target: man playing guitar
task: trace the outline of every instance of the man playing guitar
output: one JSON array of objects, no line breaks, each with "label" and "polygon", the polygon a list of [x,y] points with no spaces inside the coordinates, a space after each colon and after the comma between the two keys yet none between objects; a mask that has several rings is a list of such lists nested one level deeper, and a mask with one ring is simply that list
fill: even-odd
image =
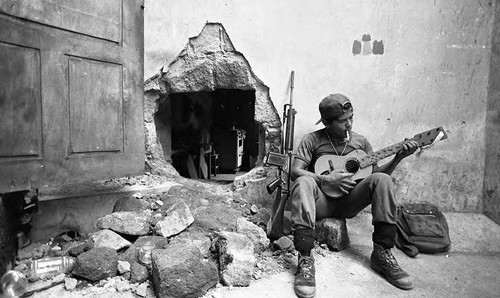
[{"label": "man playing guitar", "polygon": [[[353,173],[331,167],[328,173],[315,173],[314,168],[316,161],[325,154],[342,156],[359,149],[369,154],[373,153],[373,149],[365,137],[351,130],[353,122],[353,108],[349,99],[341,94],[330,94],[319,103],[321,118],[316,124],[322,123],[326,127],[308,134],[300,142],[291,170],[293,182],[291,193],[292,230],[294,237],[294,245],[299,254],[298,268],[294,288],[298,297],[313,297],[315,293],[315,275],[314,260],[311,251],[314,247],[315,231],[315,222],[327,217],[352,218],[367,206],[371,204],[374,229],[372,236],[373,243],[373,251],[371,255],[371,267],[385,277],[390,283],[399,288],[407,290],[412,289],[414,284],[412,278],[400,268],[390,250],[395,245],[397,205],[393,183],[390,175],[401,161],[414,153],[420,145],[414,141],[407,141],[399,147],[393,159],[381,166],[373,165],[372,172],[361,181],[352,181]],[[341,195],[332,196],[333,192]]]}]

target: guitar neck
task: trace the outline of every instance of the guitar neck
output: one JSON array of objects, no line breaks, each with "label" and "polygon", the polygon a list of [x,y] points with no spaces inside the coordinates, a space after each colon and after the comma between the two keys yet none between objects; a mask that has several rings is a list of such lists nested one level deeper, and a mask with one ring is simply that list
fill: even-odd
[{"label": "guitar neck", "polygon": [[383,159],[395,154],[402,148],[406,141],[402,141],[402,142],[395,144],[372,153],[366,156],[359,161],[360,167],[360,168],[364,168],[368,166],[372,165]]}]

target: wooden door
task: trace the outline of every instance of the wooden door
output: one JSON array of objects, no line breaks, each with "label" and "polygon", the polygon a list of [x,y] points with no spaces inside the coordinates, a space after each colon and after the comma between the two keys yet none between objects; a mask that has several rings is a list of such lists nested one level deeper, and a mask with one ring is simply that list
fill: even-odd
[{"label": "wooden door", "polygon": [[143,173],[144,165],[143,94],[143,0],[0,0],[0,193],[85,182]]}]

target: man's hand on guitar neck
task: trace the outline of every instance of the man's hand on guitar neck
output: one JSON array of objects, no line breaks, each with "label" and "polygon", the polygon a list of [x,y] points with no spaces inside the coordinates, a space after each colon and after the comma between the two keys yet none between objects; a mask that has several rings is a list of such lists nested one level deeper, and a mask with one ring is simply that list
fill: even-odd
[{"label": "man's hand on guitar neck", "polygon": [[357,183],[349,178],[353,176],[353,173],[347,173],[343,170],[338,171],[334,171],[329,174],[325,175],[320,175],[320,187],[325,193],[329,193],[329,190],[339,191],[342,193],[347,194],[353,189],[356,184]]},{"label": "man's hand on guitar neck", "polygon": [[398,164],[405,158],[411,155],[417,150],[419,146],[417,142],[415,141],[410,141],[406,143],[405,143],[398,153],[397,152],[394,158],[389,162],[388,162],[381,166],[375,165],[374,168],[373,172],[383,172],[389,175],[393,174],[392,173],[395,169]]},{"label": "man's hand on guitar neck", "polygon": [[406,143],[405,143],[400,151],[397,153],[396,154],[395,158],[399,160],[401,160],[413,154],[419,147],[418,143],[415,141],[410,141]]}]

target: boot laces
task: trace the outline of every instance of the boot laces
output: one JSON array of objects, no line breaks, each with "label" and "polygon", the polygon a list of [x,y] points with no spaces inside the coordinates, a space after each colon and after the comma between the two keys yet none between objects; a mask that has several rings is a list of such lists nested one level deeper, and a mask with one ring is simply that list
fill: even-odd
[{"label": "boot laces", "polygon": [[299,261],[298,270],[298,274],[303,276],[304,277],[310,277],[314,276],[314,261],[312,257],[302,257]]},{"label": "boot laces", "polygon": [[383,259],[387,265],[391,268],[396,270],[400,270],[400,268],[395,257],[394,257],[389,249],[384,249],[383,254]]}]

